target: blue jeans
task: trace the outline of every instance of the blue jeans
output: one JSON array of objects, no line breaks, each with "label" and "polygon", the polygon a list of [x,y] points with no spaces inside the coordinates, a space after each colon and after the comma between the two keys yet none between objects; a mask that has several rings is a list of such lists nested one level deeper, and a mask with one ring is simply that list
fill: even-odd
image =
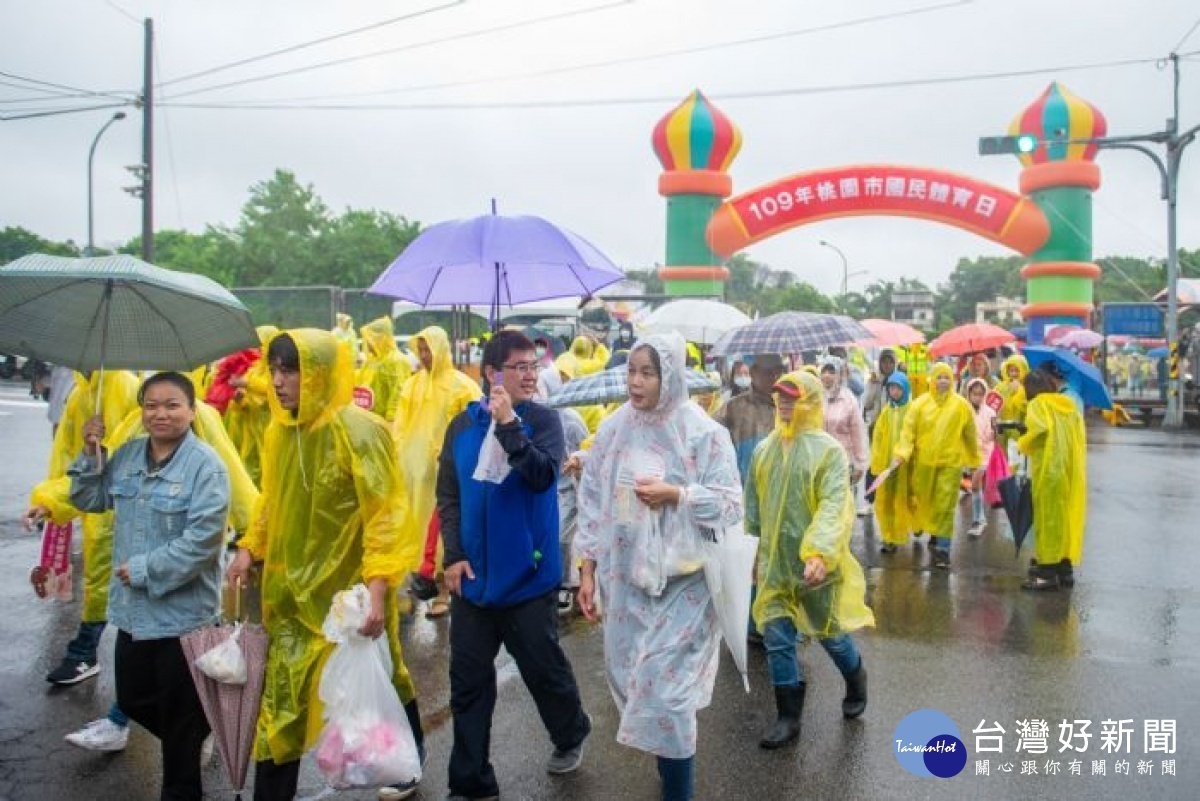
[{"label": "blue jeans", "polygon": [[105,620],[95,622],[81,622],[76,637],[68,644],[66,658],[90,664],[95,664],[97,660],[97,653],[98,645],[106,625]]},{"label": "blue jeans", "polygon": [[127,727],[129,724],[129,718],[120,708],[115,700],[111,705],[106,716],[113,724],[122,727]]},{"label": "blue jeans", "polygon": [[932,545],[933,548],[946,551],[948,553],[951,548],[951,538],[947,537],[931,537]]},{"label": "blue jeans", "polygon": [[984,499],[982,490],[972,493],[973,522],[977,523],[986,521],[986,512]]},{"label": "blue jeans", "polygon": [[693,794],[694,768],[694,757],[675,759],[663,757],[657,757],[657,764],[662,783],[662,801],[691,801]]},{"label": "blue jeans", "polygon": [[[796,686],[804,682],[803,666],[798,657],[797,646],[804,638],[798,637],[794,622],[789,618],[775,618],[766,622],[763,628],[764,641],[773,686]],[[847,633],[833,637],[817,639],[843,676],[852,673],[858,669],[861,663],[861,657],[853,640]]]}]

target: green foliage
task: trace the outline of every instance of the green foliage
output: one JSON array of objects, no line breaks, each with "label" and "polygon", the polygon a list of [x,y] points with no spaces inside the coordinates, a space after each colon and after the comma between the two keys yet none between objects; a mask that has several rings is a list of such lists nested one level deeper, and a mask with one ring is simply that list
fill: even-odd
[{"label": "green foliage", "polygon": [[30,231],[21,227],[6,227],[0,230],[0,264],[4,264],[31,253],[75,257],[80,255],[80,249],[71,241],[60,243],[49,241]]},{"label": "green foliage", "polygon": [[1005,257],[978,257],[974,259],[961,258],[950,275],[946,283],[940,286],[935,299],[935,309],[940,329],[975,321],[976,303],[994,300],[998,297],[1020,298],[1024,297],[1024,283],[1019,271],[1027,262],[1022,256]]}]

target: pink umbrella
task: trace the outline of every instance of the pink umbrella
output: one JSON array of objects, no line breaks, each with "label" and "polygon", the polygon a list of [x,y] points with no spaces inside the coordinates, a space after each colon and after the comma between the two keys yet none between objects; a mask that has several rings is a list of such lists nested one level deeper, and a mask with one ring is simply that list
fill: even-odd
[{"label": "pink umbrella", "polygon": [[226,641],[233,633],[233,626],[207,626],[181,637],[181,644],[206,717],[210,725],[225,768],[238,798],[245,785],[263,689],[268,639],[265,630],[259,625],[243,625],[238,639],[247,665],[247,678],[244,684],[221,683],[211,678],[194,665],[198,657]]},{"label": "pink umbrella", "polygon": [[1057,338],[1054,344],[1075,350],[1091,350],[1099,347],[1104,341],[1104,336],[1094,331],[1083,329],[1077,329]]},{"label": "pink umbrella", "polygon": [[929,346],[929,355],[935,358],[964,355],[985,351],[1015,341],[1016,337],[1010,332],[989,323],[963,325],[950,329],[935,339]]},{"label": "pink umbrella", "polygon": [[903,347],[926,342],[924,333],[906,324],[894,321],[882,319],[863,319],[860,324],[873,334],[871,338],[860,340],[854,343],[864,347],[885,347],[896,346]]}]

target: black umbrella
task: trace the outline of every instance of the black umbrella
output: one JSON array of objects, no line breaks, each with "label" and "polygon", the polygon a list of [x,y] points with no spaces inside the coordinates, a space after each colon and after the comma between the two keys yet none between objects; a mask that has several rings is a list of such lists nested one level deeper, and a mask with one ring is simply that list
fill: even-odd
[{"label": "black umbrella", "polygon": [[1010,523],[1017,554],[1033,525],[1033,504],[1030,478],[1023,475],[1015,475],[1000,480],[997,485],[1003,507]]}]

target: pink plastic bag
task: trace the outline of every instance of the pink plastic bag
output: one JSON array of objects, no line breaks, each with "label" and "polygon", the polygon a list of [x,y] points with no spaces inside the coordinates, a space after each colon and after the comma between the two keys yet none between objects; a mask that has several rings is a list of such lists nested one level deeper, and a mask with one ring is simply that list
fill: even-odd
[{"label": "pink plastic bag", "polygon": [[1001,506],[1001,499],[998,488],[999,482],[1010,475],[1008,461],[1003,447],[995,446],[985,470],[984,483],[984,500],[989,506],[996,507]]}]

